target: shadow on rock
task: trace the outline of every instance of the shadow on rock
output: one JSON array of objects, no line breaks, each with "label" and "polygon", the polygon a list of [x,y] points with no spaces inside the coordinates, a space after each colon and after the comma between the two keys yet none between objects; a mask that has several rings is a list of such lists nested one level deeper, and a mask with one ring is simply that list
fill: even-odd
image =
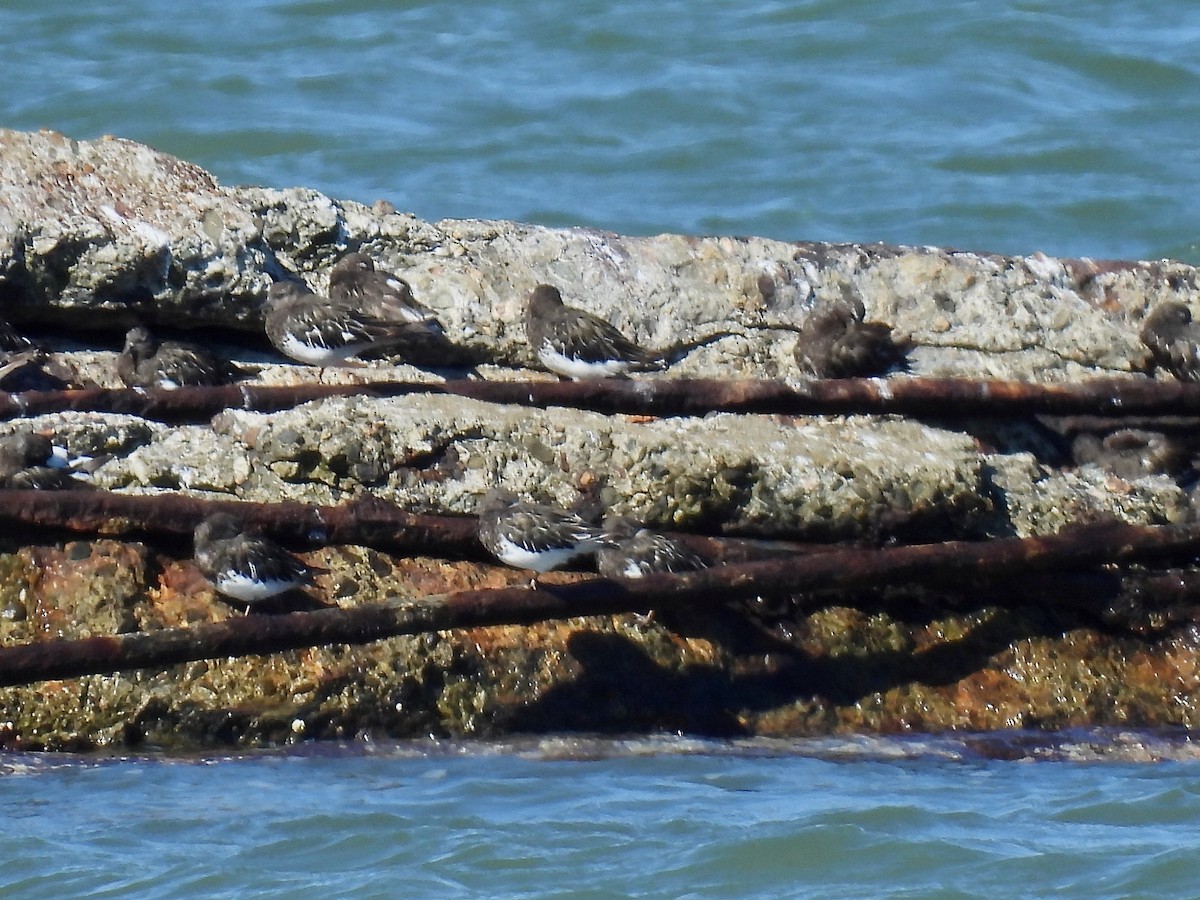
[{"label": "shadow on rock", "polygon": [[[1078,623],[1041,608],[996,609],[962,627],[958,637],[924,647],[909,639],[902,648],[871,649],[869,641],[852,652],[815,653],[754,616],[733,606],[660,620],[680,636],[712,641],[726,657],[707,664],[661,662],[648,647],[618,633],[580,632],[570,638],[567,649],[579,669],[576,677],[549,690],[535,703],[513,709],[504,722],[505,730],[619,732],[652,730],[723,736],[759,733],[757,717],[792,709],[819,729],[835,724],[837,709],[914,682],[932,687],[951,685],[989,666],[994,657],[1018,641],[1039,637],[1058,637]],[[912,614],[905,630],[933,624],[935,615]],[[792,732],[798,723],[788,722]]]}]

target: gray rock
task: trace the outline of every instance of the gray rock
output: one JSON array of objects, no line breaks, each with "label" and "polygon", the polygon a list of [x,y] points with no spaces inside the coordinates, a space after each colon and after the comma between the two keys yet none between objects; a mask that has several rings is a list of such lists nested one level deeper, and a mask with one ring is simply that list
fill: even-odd
[{"label": "gray rock", "polygon": [[[658,348],[730,331],[654,377],[793,377],[796,334],[815,309],[851,294],[862,298],[868,316],[913,342],[912,374],[1062,381],[1145,370],[1147,356],[1137,334],[1148,308],[1168,297],[1198,306],[1196,271],[1178,262],[1119,263],[992,255],[921,247],[793,243],[754,238],[639,237],[488,221],[425,222],[382,203],[370,208],[303,189],[226,188],[200,168],[127,140],[73,141],[59,134],[0,131],[0,314],[53,332],[52,346],[83,382],[119,387],[112,364],[121,335],[132,322],[224,329],[238,362],[258,364],[257,384],[438,378],[438,373],[386,360],[322,373],[267,354],[259,308],[272,278],[297,274],[321,292],[335,260],[362,249],[410,282],[418,299],[433,309],[462,355],[436,354],[434,361],[474,361],[489,380],[539,378],[521,323],[524,296],[541,281],[559,286],[567,302],[605,317],[641,344]],[[897,535],[921,538],[1045,534],[1084,521],[1179,522],[1192,514],[1184,491],[1164,475],[1124,480],[1087,464],[1075,470],[1050,465],[1057,437],[1030,423],[925,423],[889,417],[710,416],[666,419],[509,407],[449,396],[415,394],[391,400],[358,396],[311,403],[270,415],[228,409],[208,424],[169,426],[128,416],[70,413],[20,423],[52,431],[74,452],[110,458],[93,474],[98,486],[131,493],[181,492],[208,497],[338,503],[366,491],[415,511],[474,513],[486,490],[499,484],[536,500],[632,517],[656,528],[820,540]],[[264,659],[202,662],[162,673],[70,680],[61,690],[8,689],[0,738],[13,745],[74,747],[138,740],[277,741],[304,735],[490,733],[511,728],[720,729],[791,735],[837,728],[996,727],[1050,722],[1065,693],[1054,679],[1087,688],[1066,723],[1141,721],[1194,727],[1200,717],[1148,693],[1104,700],[1126,677],[1121,652],[1055,640],[1042,615],[1007,614],[981,630],[979,667],[1010,652],[1033,660],[1020,697],[936,667],[938,657],[961,659],[971,634],[994,613],[973,609],[933,625],[828,605],[769,626],[774,638],[745,650],[620,619],[489,631],[489,637],[424,635],[357,648],[318,649]],[[162,559],[159,549],[100,540],[66,548],[25,547],[0,556],[0,630],[5,641],[133,627],[174,627],[225,615],[185,558]],[[508,582],[525,574],[459,561],[393,558],[362,547],[322,547],[308,555],[326,574],[327,601],[346,604]],[[790,641],[808,667],[819,664],[848,702],[821,700],[780,661]],[[686,679],[738,671],[720,697]],[[608,681],[611,665],[634,658],[633,646],[647,661]],[[673,719],[681,690],[698,718]],[[1193,640],[1180,653],[1163,649],[1154,660],[1192,659]],[[1152,684],[1174,683],[1151,664]],[[875,676],[894,667],[894,690]]]},{"label": "gray rock", "polygon": [[[1196,300],[1195,271],[1178,263],[1117,264],[899,247],[781,242],[757,238],[629,237],[596,231],[470,220],[428,223],[390,209],[337,201],[307,189],[227,188],[193,165],[127,140],[73,141],[59,134],[4,131],[0,133],[0,297],[13,319],[119,332],[136,317],[183,328],[204,324],[251,332],[261,327],[257,310],[271,277],[292,271],[323,291],[331,264],[349,249],[364,249],[411,282],[418,299],[435,309],[449,336],[493,378],[536,377],[520,320],[524,295],[539,281],[557,284],[568,301],[606,317],[642,344],[661,347],[725,330],[734,334],[697,350],[659,377],[772,377],[793,375],[795,331],[816,306],[851,292],[864,298],[868,318],[887,322],[914,342],[913,373],[1060,380],[1140,370],[1147,360],[1136,331],[1145,309],[1162,296]],[[914,423],[866,419],[783,422],[748,416],[642,422],[563,410],[531,412],[432,396],[383,401],[362,398],[311,404],[276,416],[225,413],[212,428],[139,425],[132,441],[125,418],[77,416],[58,419],[78,443],[118,454],[96,477],[108,487],[125,490],[186,490],[265,500],[286,497],[329,503],[366,489],[415,509],[467,512],[493,481],[560,503],[600,502],[663,527],[713,527],[764,534],[843,536],[938,513],[967,531],[998,515],[1018,533],[1046,530],[1051,523],[1034,512],[1045,493],[1044,469],[989,460],[961,436]],[[1177,518],[1178,494],[1164,483],[1150,506],[1097,496],[1094,486],[1078,481],[1056,503],[1153,522]],[[115,387],[111,353],[86,345],[66,355],[84,379]],[[327,373],[327,381],[430,375],[384,361]],[[278,384],[316,377],[314,368],[264,365],[259,380]],[[984,488],[980,472],[1007,473]]]},{"label": "gray rock", "polygon": [[248,208],[201,168],[127,140],[75,141],[53,132],[27,133],[0,131],[0,179],[6,202],[0,209],[1,288],[7,304],[14,303],[13,318],[65,322],[81,326],[115,326],[136,316],[184,323],[219,322],[243,326],[269,282],[267,270],[273,264],[259,222]]},{"label": "gray rock", "polygon": [[1139,369],[1146,360],[1135,327],[1150,303],[1164,296],[1196,300],[1194,269],[1178,263],[1099,264],[1041,256],[1009,257],[926,248],[781,242],[757,238],[628,237],[586,229],[551,229],[506,222],[463,220],[427,223],[407,215],[328,198],[304,189],[226,188],[194,165],[126,140],[74,141],[56,133],[0,131],[0,181],[6,200],[0,213],[0,293],[16,318],[122,328],[135,316],[182,326],[213,324],[252,330],[259,327],[258,309],[272,276],[292,271],[323,290],[331,264],[347,250],[365,249],[411,282],[418,299],[434,308],[455,341],[478,355],[518,365],[532,363],[519,321],[523,297],[539,281],[558,285],[566,300],[610,319],[639,342],[658,347],[728,329],[739,334],[698,350],[671,370],[672,374],[765,377],[789,374],[796,328],[816,305],[852,290],[863,297],[869,318],[886,321],[917,343],[912,366],[917,373],[1060,379]]}]

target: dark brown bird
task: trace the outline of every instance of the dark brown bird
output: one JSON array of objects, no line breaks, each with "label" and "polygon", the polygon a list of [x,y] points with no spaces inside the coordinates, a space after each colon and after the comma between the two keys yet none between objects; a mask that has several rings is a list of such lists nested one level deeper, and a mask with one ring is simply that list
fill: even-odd
[{"label": "dark brown bird", "polygon": [[1190,309],[1181,302],[1172,300],[1159,303],[1145,319],[1140,334],[1142,341],[1150,349],[1154,364],[1172,373],[1179,381],[1200,381],[1200,326],[1194,323]]},{"label": "dark brown bird", "polygon": [[610,578],[640,578],[650,574],[694,571],[708,567],[710,562],[677,541],[625,519],[606,519],[604,525],[605,531],[619,539],[615,545],[601,547],[595,554],[597,569],[601,575]]},{"label": "dark brown bird", "polygon": [[551,506],[519,501],[514,493],[494,488],[483,498],[479,521],[479,538],[484,548],[508,565],[541,573],[560,568],[580,557],[589,555],[601,547],[614,543],[614,539],[603,529],[566,510]]},{"label": "dark brown bird", "polygon": [[73,477],[65,448],[55,446],[48,435],[27,431],[21,431],[0,439],[0,486],[10,489],[25,490],[29,489],[54,490],[82,488],[86,486]]},{"label": "dark brown bird", "polygon": [[534,288],[527,300],[525,322],[527,340],[540,362],[550,371],[563,377],[575,380],[621,376],[633,371],[663,369],[667,362],[662,354],[640,347],[603,319],[584,311],[564,305],[560,291],[553,286],[542,284]]},{"label": "dark brown bird", "polygon": [[135,327],[126,333],[124,348],[115,361],[117,373],[123,383],[130,387],[174,389],[196,386],[211,386],[229,383],[247,374],[234,364],[197,345],[170,341],[158,341],[145,327]]},{"label": "dark brown bird", "polygon": [[17,332],[7,320],[0,319],[0,350],[7,353],[25,350],[32,346],[32,341]]},{"label": "dark brown bird", "polygon": [[312,585],[313,571],[281,546],[244,528],[241,522],[232,514],[216,513],[196,527],[194,534],[194,559],[196,566],[219,594],[249,606],[298,588]]},{"label": "dark brown bird", "polygon": [[79,386],[75,370],[69,365],[54,357],[41,347],[31,346],[25,349],[0,354],[0,389],[13,393],[38,390],[43,391],[63,390],[75,386]]},{"label": "dark brown bird", "polygon": [[800,330],[800,335],[794,350],[795,360],[805,374],[818,378],[868,377],[883,374],[894,368],[903,368],[909,347],[894,340],[890,326],[882,323],[864,321],[865,309],[860,298],[848,295],[813,312]]},{"label": "dark brown bird", "polygon": [[373,259],[365,253],[352,253],[339,260],[330,271],[329,290],[331,299],[336,303],[357,304],[364,313],[385,321],[409,324],[439,334],[445,333],[434,312],[416,300],[408,282],[398,276],[377,270]]},{"label": "dark brown bird", "polygon": [[283,355],[300,362],[321,367],[344,363],[350,357],[368,350],[383,348],[404,341],[411,332],[411,323],[385,320],[365,313],[358,302],[344,299],[337,301],[315,294],[303,284],[288,281],[274,283],[269,288],[265,314],[265,329],[268,339]]},{"label": "dark brown bird", "polygon": [[15,330],[6,320],[0,319],[0,389],[14,393],[35,390],[62,390],[75,385],[76,373],[70,366],[55,358],[46,350]]}]

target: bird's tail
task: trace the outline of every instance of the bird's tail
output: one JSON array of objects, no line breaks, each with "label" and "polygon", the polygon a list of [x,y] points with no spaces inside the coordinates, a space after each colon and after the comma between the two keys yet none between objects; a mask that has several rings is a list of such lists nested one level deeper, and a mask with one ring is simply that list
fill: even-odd
[{"label": "bird's tail", "polygon": [[676,343],[652,354],[654,360],[657,364],[655,368],[665,368],[680,361],[695,350],[724,338],[732,336],[737,336],[739,332],[727,330],[721,330],[696,339]]}]

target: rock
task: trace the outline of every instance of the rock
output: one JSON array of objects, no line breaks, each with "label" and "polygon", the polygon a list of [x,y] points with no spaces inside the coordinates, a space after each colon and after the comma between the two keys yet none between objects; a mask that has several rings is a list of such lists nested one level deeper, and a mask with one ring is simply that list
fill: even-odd
[{"label": "rock", "polygon": [[[1060,381],[1145,371],[1148,356],[1137,335],[1145,312],[1164,297],[1198,304],[1196,270],[1180,263],[1063,260],[912,247],[791,243],[755,238],[639,237],[477,220],[428,223],[383,204],[369,207],[302,189],[226,188],[198,167],[127,140],[75,141],[58,134],[0,131],[0,311],[46,334],[56,356],[85,382],[119,387],[112,365],[121,333],[140,320],[174,331],[197,330],[258,370],[257,382],[437,380],[448,365],[475,364],[487,379],[541,379],[521,325],[523,297],[538,282],[558,285],[567,301],[607,318],[640,343],[659,348],[729,331],[655,377],[766,378],[795,376],[795,333],[815,308],[850,295],[912,343],[912,374]],[[1190,606],[1155,610],[1136,598],[1104,608],[1059,608],[1032,594],[1028,606],[900,588],[870,597],[794,598],[793,603],[738,606],[645,623],[626,615],[393,639],[370,645],[188,664],[166,672],[99,676],[0,691],[0,742],[22,747],[77,748],[148,743],[179,747],[360,736],[493,735],[516,730],[640,729],[786,735],[833,731],[1200,722]],[[180,492],[219,499],[337,503],[368,493],[417,512],[473,514],[487,489],[501,484],[533,499],[634,517],[655,528],[771,539],[888,541],[1046,534],[1075,522],[1178,523],[1191,515],[1188,495],[1166,475],[1124,479],[1093,466],[1062,467],[1069,453],[1033,423],[920,422],[890,417],[712,416],[664,419],[510,407],[431,393],[384,399],[364,395],[315,402],[270,415],[229,409],[208,424],[168,425],[131,416],[72,412],[12,424],[53,431],[72,452],[108,458],[93,477],[100,488],[135,493]],[[0,565],[0,642],[184,626],[238,614],[216,598],[189,562],[190,547],[81,538],[62,546],[37,533],[7,536]],[[435,311],[453,345],[327,372],[286,363],[266,349],[259,308],[271,279],[294,273],[322,292],[334,261],[361,249],[410,282],[417,298]],[[343,606],[524,582],[526,574],[473,562],[391,557],[363,547],[329,547],[311,552],[323,601]]]},{"label": "rock", "polygon": [[1056,379],[1140,370],[1148,359],[1135,327],[1152,302],[1165,297],[1194,301],[1198,292],[1193,268],[1177,263],[1101,263],[917,248],[782,242],[756,238],[628,237],[586,229],[549,229],[506,222],[448,221],[435,224],[298,189],[227,188],[193,165],[127,140],[75,141],[53,132],[26,133],[0,130],[0,181],[7,199],[0,211],[0,299],[17,322],[59,322],[121,330],[137,317],[185,328],[208,324],[255,332],[262,325],[258,310],[272,277],[294,271],[323,291],[331,264],[347,251],[363,249],[410,281],[418,299],[432,307],[460,347],[479,357],[519,365],[533,363],[520,326],[523,298],[537,282],[559,285],[566,299],[612,321],[641,344],[663,347],[728,329],[738,335],[697,350],[671,370],[676,376],[771,377],[790,373],[794,329],[817,304],[853,291],[864,299],[868,319],[886,321],[916,341],[915,373]]},{"label": "rock", "polygon": [[52,132],[27,133],[0,131],[0,179],[7,200],[0,212],[2,294],[5,306],[18,321],[70,321],[73,325],[110,327],[142,316],[157,321],[244,322],[268,284],[269,253],[259,221],[208,173],[193,165],[127,140],[76,141]]}]

